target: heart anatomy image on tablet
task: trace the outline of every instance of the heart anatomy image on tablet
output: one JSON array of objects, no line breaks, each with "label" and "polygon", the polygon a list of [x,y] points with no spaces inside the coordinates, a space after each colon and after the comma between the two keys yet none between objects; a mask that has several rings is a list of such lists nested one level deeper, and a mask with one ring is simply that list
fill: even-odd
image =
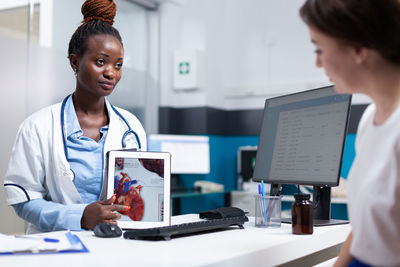
[{"label": "heart anatomy image on tablet", "polygon": [[116,199],[115,204],[125,205],[130,207],[130,211],[119,211],[122,215],[121,221],[131,220],[136,221],[163,221],[164,211],[164,159],[148,158],[129,158],[115,157],[114,180],[114,192],[116,195]]}]

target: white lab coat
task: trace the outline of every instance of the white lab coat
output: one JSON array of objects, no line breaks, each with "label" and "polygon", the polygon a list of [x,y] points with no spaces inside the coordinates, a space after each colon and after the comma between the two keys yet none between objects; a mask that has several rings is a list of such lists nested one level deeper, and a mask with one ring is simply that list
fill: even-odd
[{"label": "white lab coat", "polygon": [[[4,180],[6,200],[8,205],[12,205],[34,199],[42,198],[65,205],[83,203],[83,202],[73,182],[74,177],[65,155],[61,127],[61,103],[59,103],[40,110],[29,117],[21,124],[14,144],[7,172]],[[106,103],[110,114],[110,120],[108,132],[104,148],[104,160],[107,151],[122,148],[121,140],[123,135],[128,129],[123,120],[110,108],[110,104],[106,99]],[[138,134],[141,144],[141,150],[145,152],[147,143],[145,132],[140,122],[134,115],[123,109],[116,108],[128,122],[133,130]],[[126,139],[126,148],[138,148],[134,134],[129,134]],[[103,185],[100,199],[105,199],[106,191],[106,179],[103,179]],[[104,172],[103,177],[107,177]]]}]

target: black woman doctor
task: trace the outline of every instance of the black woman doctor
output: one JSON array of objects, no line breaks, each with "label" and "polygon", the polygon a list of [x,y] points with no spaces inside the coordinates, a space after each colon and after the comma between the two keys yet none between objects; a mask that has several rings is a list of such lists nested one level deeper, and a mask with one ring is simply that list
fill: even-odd
[{"label": "black woman doctor", "polygon": [[28,117],[19,128],[4,183],[7,203],[13,206],[18,215],[29,222],[28,233],[43,231],[93,229],[96,224],[103,222],[115,223],[121,217],[116,211],[130,209],[121,205],[113,205],[115,197],[105,200],[105,193],[103,182],[105,153],[111,149],[132,148],[146,150],[146,137],[144,129],[136,117],[125,110],[113,107],[105,97],[111,94],[121,78],[124,52],[120,34],[112,25],[116,10],[116,4],[111,0],[86,0],[82,6],[83,22],[74,33],[69,44],[68,57],[76,78],[76,88],[73,94],[66,97],[63,102],[45,108]]}]

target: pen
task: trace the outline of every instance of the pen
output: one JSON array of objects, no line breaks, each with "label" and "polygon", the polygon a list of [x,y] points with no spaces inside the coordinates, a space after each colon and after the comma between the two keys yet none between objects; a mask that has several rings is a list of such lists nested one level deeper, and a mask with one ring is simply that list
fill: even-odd
[{"label": "pen", "polygon": [[264,183],[262,179],[261,183],[261,187],[262,191],[261,194],[264,198]]},{"label": "pen", "polygon": [[263,200],[264,216],[265,221],[267,222],[267,213],[266,206],[264,189],[264,183],[262,179],[261,182],[261,191],[262,189],[261,195]]},{"label": "pen", "polygon": [[58,239],[50,238],[44,238],[42,239],[46,242],[58,243],[60,241]]}]

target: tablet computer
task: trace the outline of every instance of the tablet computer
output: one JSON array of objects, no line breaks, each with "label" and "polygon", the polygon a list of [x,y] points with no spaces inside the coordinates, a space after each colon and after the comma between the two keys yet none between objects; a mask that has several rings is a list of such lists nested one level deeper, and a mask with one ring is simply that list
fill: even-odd
[{"label": "tablet computer", "polygon": [[170,195],[170,161],[171,157],[169,153],[163,152],[143,152],[118,150],[118,151],[108,151],[107,168],[107,199],[116,193],[116,199],[115,204],[125,205],[131,207],[129,211],[121,211],[121,219],[118,220],[118,224],[122,229],[145,228],[164,226],[170,225],[171,210]]}]

